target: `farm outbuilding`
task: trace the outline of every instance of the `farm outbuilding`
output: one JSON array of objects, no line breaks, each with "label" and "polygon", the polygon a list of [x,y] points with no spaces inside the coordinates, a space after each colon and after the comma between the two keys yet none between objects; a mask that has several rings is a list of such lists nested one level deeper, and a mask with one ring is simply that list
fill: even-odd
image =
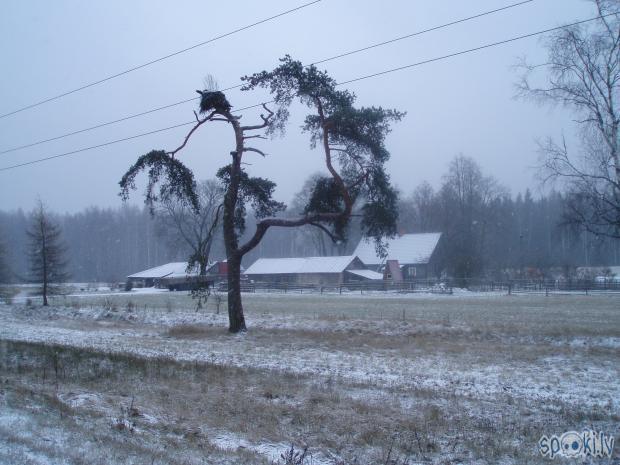
[{"label": "farm outbuilding", "polygon": [[159,280],[165,277],[182,274],[186,273],[187,266],[187,262],[172,262],[152,268],[127,276],[127,287],[153,287],[157,285]]},{"label": "farm outbuilding", "polygon": [[201,276],[196,272],[188,273],[186,271],[179,273],[174,273],[156,280],[156,286],[160,288],[167,288],[172,291],[192,290],[198,288],[202,285],[212,286],[214,279],[212,276]]},{"label": "farm outbuilding", "polygon": [[338,285],[353,282],[365,281],[371,279],[382,279],[381,275],[366,269],[364,263],[355,255],[349,256],[315,257],[291,258],[260,258],[246,270],[245,275],[256,282],[325,285]]},{"label": "farm outbuilding", "polygon": [[189,290],[204,282],[209,284],[221,281],[226,279],[228,271],[227,263],[225,259],[224,261],[217,261],[209,264],[206,271],[206,276],[200,277],[197,270],[187,271],[188,266],[188,262],[173,262],[136,273],[127,277],[127,287],[154,287],[167,288],[171,290]]},{"label": "farm outbuilding", "polygon": [[[434,275],[439,271],[436,264],[437,252],[442,233],[419,233],[417,234],[403,234],[387,240],[388,247],[387,251],[388,255],[383,258],[377,255],[374,241],[362,239],[353,253],[370,269],[374,271],[384,273],[387,279],[394,279],[394,261],[397,261],[402,277],[398,276],[402,280],[409,280],[417,278],[424,279]],[[393,272],[385,273],[388,262]]]}]

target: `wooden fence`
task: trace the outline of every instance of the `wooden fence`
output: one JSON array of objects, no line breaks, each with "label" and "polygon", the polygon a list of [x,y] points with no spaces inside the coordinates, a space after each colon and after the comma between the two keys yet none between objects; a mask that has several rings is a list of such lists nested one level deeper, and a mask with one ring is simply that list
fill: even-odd
[{"label": "wooden fence", "polygon": [[[251,293],[260,292],[264,293],[301,294],[353,294],[394,293],[409,294],[416,293],[453,294],[456,289],[465,289],[473,292],[507,294],[542,294],[546,295],[557,294],[620,294],[620,282],[598,282],[591,280],[500,280],[478,279],[425,279],[394,283],[385,281],[349,283],[338,285],[329,285],[253,282],[247,281],[242,283],[242,292]],[[218,290],[224,292],[228,289],[225,281],[217,285]]]}]

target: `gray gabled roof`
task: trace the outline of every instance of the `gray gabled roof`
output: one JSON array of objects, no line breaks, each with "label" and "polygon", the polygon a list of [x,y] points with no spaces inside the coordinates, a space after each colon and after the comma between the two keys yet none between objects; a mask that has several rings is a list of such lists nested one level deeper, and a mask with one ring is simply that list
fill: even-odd
[{"label": "gray gabled roof", "polygon": [[296,274],[319,273],[338,273],[342,272],[355,260],[356,256],[350,256],[314,257],[288,258],[260,258],[253,263],[245,272],[246,275],[259,274]]},{"label": "gray gabled roof", "polygon": [[370,280],[383,280],[383,274],[374,271],[361,269],[362,270],[346,270],[346,272]]},{"label": "gray gabled roof", "polygon": [[137,279],[141,278],[145,279],[150,278],[159,278],[167,276],[174,274],[185,273],[188,263],[186,262],[172,262],[159,266],[142,271],[128,276],[128,278],[133,279]]},{"label": "gray gabled roof", "polygon": [[375,245],[374,241],[366,239],[362,239],[356,248],[354,252],[366,265],[377,265],[385,263],[388,260],[398,260],[400,265],[409,265],[424,264],[428,263],[441,237],[441,233],[421,233],[417,234],[406,234],[387,240],[388,245],[387,258],[383,259],[376,254]]}]

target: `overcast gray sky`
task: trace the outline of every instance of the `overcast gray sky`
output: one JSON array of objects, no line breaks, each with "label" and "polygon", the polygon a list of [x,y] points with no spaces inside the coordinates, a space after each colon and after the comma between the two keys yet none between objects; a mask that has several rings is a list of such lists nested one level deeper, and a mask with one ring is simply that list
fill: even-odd
[{"label": "overcast gray sky", "polygon": [[[237,84],[241,75],[272,68],[285,53],[306,63],[506,5],[518,0],[386,0],[325,0],[304,9],[72,95],[8,117],[0,119],[0,151],[72,131],[192,97],[208,73],[214,76],[222,88]],[[514,193],[535,186],[536,138],[566,135],[571,138],[574,128],[569,111],[559,108],[553,110],[514,98],[517,74],[512,67],[521,55],[535,64],[546,57],[541,39],[533,38],[354,83],[346,87],[357,94],[359,105],[379,105],[407,111],[407,117],[396,125],[386,144],[393,155],[387,167],[395,185],[406,195],[425,179],[437,186],[451,159],[460,152],[472,157]],[[31,1],[7,0],[0,4],[0,53],[3,71],[0,75],[0,114],[80,86],[307,2],[282,0],[227,2],[187,1]],[[138,156],[153,149],[178,147],[188,128],[180,128],[138,139],[0,173],[0,209],[31,208],[38,194],[53,210],[74,212],[92,205],[119,206],[118,180]],[[536,0],[528,4],[322,65],[338,82],[594,16],[591,6],[583,0]],[[322,168],[322,154],[309,150],[307,137],[298,130],[304,112],[297,107],[286,137],[259,144],[270,155],[267,159],[247,157],[251,173],[275,180],[279,200],[288,201],[309,175]],[[0,155],[0,168],[193,120],[193,102],[143,117],[23,150]],[[215,123],[197,133],[181,156],[199,180],[213,176],[218,167],[228,163],[232,141],[229,129]],[[226,94],[237,109],[267,99],[266,94],[231,91]],[[244,121],[252,121],[257,112],[244,112]],[[141,192],[137,192],[132,201],[142,202]]]}]

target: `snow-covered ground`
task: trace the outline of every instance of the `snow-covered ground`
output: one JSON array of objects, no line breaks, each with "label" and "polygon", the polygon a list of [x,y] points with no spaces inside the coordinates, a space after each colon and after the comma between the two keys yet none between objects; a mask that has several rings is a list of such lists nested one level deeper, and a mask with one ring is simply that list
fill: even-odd
[{"label": "snow-covered ground", "polygon": [[[126,440],[150,444],[154,454],[163,454],[158,445],[162,438],[188,450],[181,463],[200,463],[200,447],[207,447],[214,463],[239,460],[243,463],[275,463],[293,442],[298,450],[307,442],[313,463],[384,463],[389,452],[391,459],[440,463],[515,463],[544,461],[537,453],[536,443],[541,434],[559,434],[593,425],[619,437],[620,361],[620,299],[612,296],[584,296],[418,295],[347,295],[249,294],[244,297],[249,333],[233,336],[226,332],[227,314],[214,312],[214,302],[197,313],[184,293],[140,293],[56,298],[57,305],[47,308],[20,305],[0,306],[0,339],[7,387],[1,398],[15,423],[10,440],[0,442],[0,463],[9,451],[34,463],[49,452],[33,439],[32,423],[42,422],[53,431],[55,422],[31,410],[35,404],[45,411],[65,405],[74,421],[90,424],[93,435],[116,445],[120,428]],[[161,375],[145,368],[131,368],[126,359],[151,367],[162,363],[177,366],[178,376]],[[82,432],[58,421],[59,442],[78,441]],[[55,357],[66,358],[60,364],[71,373],[50,384]],[[92,366],[105,366],[115,383],[99,381]],[[167,436],[171,422],[184,432],[174,442]],[[135,463],[151,463],[147,453],[134,451]],[[135,398],[140,414],[133,419],[126,412]],[[23,398],[29,389],[38,400],[26,406]],[[191,367],[206,367],[204,378]],[[133,384],[143,376],[149,387]]]}]

